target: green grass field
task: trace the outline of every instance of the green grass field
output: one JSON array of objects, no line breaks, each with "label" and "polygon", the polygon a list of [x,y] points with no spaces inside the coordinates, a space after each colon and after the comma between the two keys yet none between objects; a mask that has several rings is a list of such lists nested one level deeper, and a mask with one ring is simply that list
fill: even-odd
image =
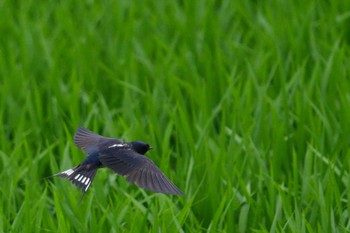
[{"label": "green grass field", "polygon": [[[0,232],[230,232],[350,232],[350,151],[350,1],[212,1],[85,1],[13,1],[3,0],[0,4]],[[91,188],[79,205],[81,192],[68,181],[59,178],[47,179],[42,178],[79,164],[86,156],[73,144],[73,136],[78,126],[84,126],[100,134],[125,140],[144,140],[155,148],[147,154],[184,193],[183,197],[159,194],[139,189],[108,169],[99,171]]]}]

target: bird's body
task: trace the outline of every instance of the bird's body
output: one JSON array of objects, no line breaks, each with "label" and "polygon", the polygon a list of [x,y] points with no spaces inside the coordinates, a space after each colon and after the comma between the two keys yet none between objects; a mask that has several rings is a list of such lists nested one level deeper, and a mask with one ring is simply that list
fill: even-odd
[{"label": "bird's body", "polygon": [[123,142],[122,140],[104,137],[88,130],[82,127],[78,128],[74,138],[74,143],[86,153],[87,157],[82,163],[75,167],[54,175],[68,179],[85,193],[89,188],[96,174],[97,169],[104,167],[108,167],[119,175],[125,176],[130,183],[134,183],[142,188],[156,192],[168,194],[183,195],[183,194],[160,170],[153,162],[144,155],[151,148],[148,144],[139,141],[127,142]]}]

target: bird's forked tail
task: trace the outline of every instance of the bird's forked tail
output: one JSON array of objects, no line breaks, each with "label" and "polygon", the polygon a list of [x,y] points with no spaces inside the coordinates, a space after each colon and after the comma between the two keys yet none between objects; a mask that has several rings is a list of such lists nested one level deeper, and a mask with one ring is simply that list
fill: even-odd
[{"label": "bird's forked tail", "polygon": [[69,180],[75,185],[82,190],[84,194],[86,193],[90,186],[96,174],[97,169],[95,168],[91,168],[89,165],[85,164],[80,164],[80,165],[51,176],[49,177],[56,177],[56,176],[68,179]]}]

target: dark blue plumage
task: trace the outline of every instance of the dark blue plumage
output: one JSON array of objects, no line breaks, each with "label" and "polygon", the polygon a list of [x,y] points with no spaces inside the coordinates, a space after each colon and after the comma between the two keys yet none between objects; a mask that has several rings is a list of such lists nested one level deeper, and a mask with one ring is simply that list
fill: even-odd
[{"label": "dark blue plumage", "polygon": [[88,130],[82,127],[78,128],[74,138],[74,143],[88,155],[82,163],[75,167],[54,175],[68,179],[85,193],[89,188],[96,174],[97,169],[104,167],[108,167],[119,175],[125,176],[130,183],[134,183],[142,188],[157,192],[168,194],[183,195],[183,194],[160,170],[153,162],[144,155],[151,147],[147,144],[141,141],[125,142],[118,139],[104,137]]}]

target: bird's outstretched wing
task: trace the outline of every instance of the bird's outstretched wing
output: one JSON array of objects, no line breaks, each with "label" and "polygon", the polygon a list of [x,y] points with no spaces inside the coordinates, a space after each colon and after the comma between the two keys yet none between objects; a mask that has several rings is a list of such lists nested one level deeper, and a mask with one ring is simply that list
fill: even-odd
[{"label": "bird's outstretched wing", "polygon": [[108,147],[109,143],[110,145],[117,144],[123,144],[123,141],[116,139],[112,138],[104,137],[93,132],[85,128],[81,127],[79,127],[76,132],[74,138],[74,143],[75,143],[77,147],[81,148],[86,154],[91,154],[99,151],[101,148]]},{"label": "bird's outstretched wing", "polygon": [[99,158],[100,162],[105,166],[111,169],[115,172],[123,176],[126,176],[128,182],[133,183],[142,188],[156,192],[164,193],[166,194],[183,195],[182,191],[177,188],[161,171],[152,161],[143,155],[139,154],[134,151],[130,149],[124,148],[111,148],[101,152]]}]

